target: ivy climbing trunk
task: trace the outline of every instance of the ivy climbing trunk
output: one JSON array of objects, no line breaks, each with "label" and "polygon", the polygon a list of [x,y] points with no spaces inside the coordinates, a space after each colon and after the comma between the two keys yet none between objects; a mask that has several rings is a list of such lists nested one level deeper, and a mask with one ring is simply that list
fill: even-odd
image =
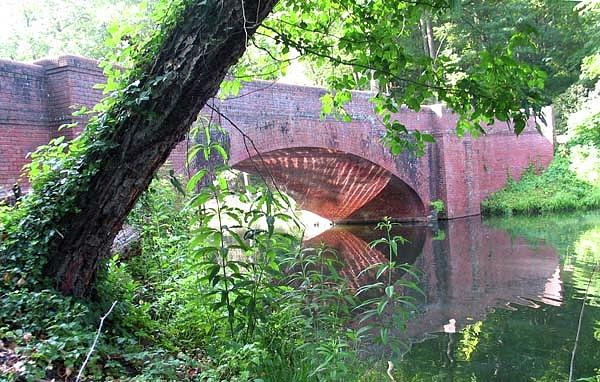
[{"label": "ivy climbing trunk", "polygon": [[189,128],[206,102],[215,95],[228,70],[243,54],[248,40],[263,20],[271,11],[277,0],[184,0],[185,5],[176,24],[165,37],[154,58],[146,61],[138,87],[153,90],[139,99],[139,107],[124,108],[123,103],[116,105],[122,109],[112,113],[110,109],[107,114],[114,120],[109,123],[111,148],[99,156],[89,155],[83,158],[87,166],[97,166],[87,185],[75,194],[75,212],[68,213],[55,222],[61,232],[52,239],[44,272],[55,279],[57,288],[66,294],[82,296],[90,291],[101,259],[108,253],[113,240],[141,193],[146,190],[157,169],[165,162],[173,148],[184,139]]}]

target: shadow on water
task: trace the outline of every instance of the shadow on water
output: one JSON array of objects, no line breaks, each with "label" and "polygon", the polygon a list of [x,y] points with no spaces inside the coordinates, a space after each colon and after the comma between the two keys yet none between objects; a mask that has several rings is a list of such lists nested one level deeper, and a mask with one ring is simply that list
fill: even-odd
[{"label": "shadow on water", "polygon": [[[545,381],[566,380],[583,295],[594,264],[600,260],[600,214],[589,217],[573,216],[554,218],[499,219],[483,223],[480,216],[443,222],[435,229],[424,226],[400,226],[395,233],[410,240],[401,250],[401,261],[414,265],[421,273],[419,284],[425,295],[419,299],[418,308],[404,330],[395,334],[412,348],[401,360],[396,360],[396,371],[401,380],[428,381]],[[352,280],[353,287],[373,281],[356,278],[360,271],[370,264],[385,261],[387,254],[386,248],[370,248],[368,243],[383,236],[384,232],[365,226],[337,226],[309,240],[306,245],[316,245],[322,242],[338,251],[345,265],[340,273]],[[593,375],[600,362],[600,282],[594,281],[582,327],[581,351],[575,365],[576,377]]]}]

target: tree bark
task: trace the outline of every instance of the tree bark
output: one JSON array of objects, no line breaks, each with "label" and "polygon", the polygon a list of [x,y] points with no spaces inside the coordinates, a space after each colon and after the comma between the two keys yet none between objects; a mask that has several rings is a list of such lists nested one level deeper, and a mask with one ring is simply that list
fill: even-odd
[{"label": "tree bark", "polygon": [[436,53],[435,40],[434,38],[432,24],[431,19],[428,15],[425,20],[426,29],[427,43],[430,58],[435,59],[436,57]]},{"label": "tree bark", "polygon": [[55,279],[57,288],[65,294],[82,296],[90,292],[100,260],[108,253],[114,238],[140,195],[148,186],[157,169],[165,162],[173,148],[185,138],[186,133],[207,101],[215,95],[230,66],[238,60],[245,50],[248,39],[272,9],[277,0],[208,0],[208,2],[194,1],[187,5],[177,25],[165,39],[156,57],[143,75],[144,82],[152,81],[170,72],[175,74],[177,80],[161,86],[144,105],[143,110],[130,110],[125,119],[117,123],[113,138],[117,145],[105,158],[95,158],[101,165],[100,169],[92,178],[89,186],[77,196],[76,203],[79,213],[64,217],[58,225],[63,229],[61,238],[57,238],[48,257],[45,273]]},{"label": "tree bark", "polygon": [[430,55],[427,38],[426,26],[425,21],[423,16],[419,20],[419,29],[421,36],[421,40],[423,48],[423,52],[428,55]]},{"label": "tree bark", "polygon": [[419,28],[421,32],[423,48],[424,51],[430,58],[435,59],[436,54],[435,39],[433,33],[431,18],[427,15],[423,15],[419,21]]}]

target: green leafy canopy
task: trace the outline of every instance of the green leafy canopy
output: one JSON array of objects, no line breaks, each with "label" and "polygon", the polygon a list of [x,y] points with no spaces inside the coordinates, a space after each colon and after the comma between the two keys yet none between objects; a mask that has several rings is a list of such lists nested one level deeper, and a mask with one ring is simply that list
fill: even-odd
[{"label": "green leafy canopy", "polygon": [[394,119],[394,115],[403,105],[417,112],[423,104],[433,101],[443,103],[460,115],[456,129],[460,135],[467,133],[478,135],[485,132],[483,125],[490,124],[495,120],[506,121],[516,134],[521,133],[530,117],[541,118],[541,107],[547,102],[543,92],[545,73],[519,59],[519,52],[534,47],[531,30],[516,31],[503,46],[481,46],[476,59],[466,68],[456,64],[449,55],[439,54],[434,57],[415,47],[415,32],[424,19],[460,12],[460,3],[446,1],[410,2],[330,0],[282,1],[273,16],[265,22],[257,34],[261,38],[271,38],[275,44],[285,46],[280,51],[282,56],[272,57],[285,63],[293,52],[314,62],[327,63],[331,73],[324,80],[331,92],[323,98],[323,111],[349,119],[343,105],[351,100],[351,90],[368,88],[370,84],[376,83],[378,90],[373,97],[375,107],[387,129],[384,141],[395,155],[408,148],[422,154],[425,143],[434,141],[429,134],[412,131]]}]

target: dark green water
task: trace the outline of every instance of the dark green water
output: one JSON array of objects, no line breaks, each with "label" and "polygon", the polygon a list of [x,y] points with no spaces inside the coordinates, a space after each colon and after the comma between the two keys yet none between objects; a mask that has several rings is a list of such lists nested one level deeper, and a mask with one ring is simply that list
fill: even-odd
[{"label": "dark green water", "polygon": [[[435,227],[402,227],[398,232],[411,241],[403,250],[403,260],[412,264],[421,271],[420,287],[425,293],[405,331],[396,333],[408,346],[408,351],[394,359],[396,380],[404,381],[567,381],[583,298],[588,291],[574,365],[574,380],[600,374],[600,271],[594,274],[588,290],[588,283],[600,258],[600,213],[548,217],[491,219],[483,221],[479,217],[451,221]],[[365,265],[382,260],[385,250],[369,249],[366,244],[382,234],[371,227],[334,227],[313,240],[326,242],[343,254],[347,265],[343,272],[349,277],[356,276]]]}]

